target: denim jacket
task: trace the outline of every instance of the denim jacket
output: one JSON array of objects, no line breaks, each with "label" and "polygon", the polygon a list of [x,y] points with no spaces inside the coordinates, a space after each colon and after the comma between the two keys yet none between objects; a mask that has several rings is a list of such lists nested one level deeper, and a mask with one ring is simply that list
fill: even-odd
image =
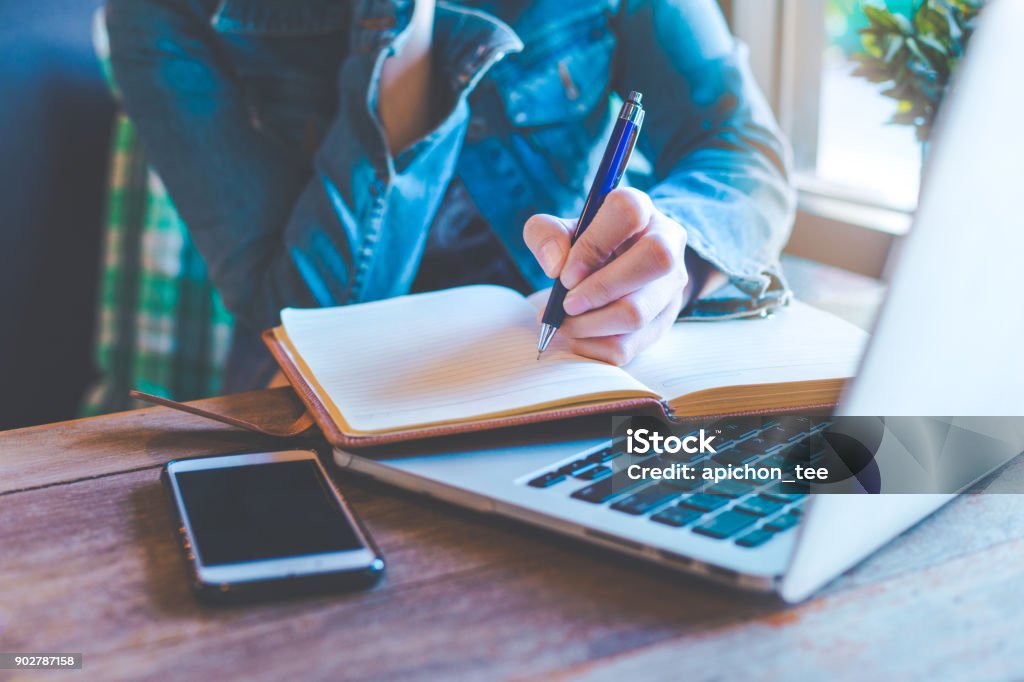
[{"label": "denim jacket", "polygon": [[323,306],[375,300],[407,293],[417,272],[432,219],[451,180],[459,180],[528,283],[539,289],[550,284],[523,242],[522,225],[531,214],[578,215],[616,111],[615,97],[632,89],[642,92],[647,113],[630,182],[649,193],[657,207],[687,229],[689,246],[731,278],[728,292],[689,307],[693,317],[747,315],[786,303],[787,295],[777,261],[792,219],[793,196],[786,177],[788,151],[749,70],[744,48],[731,37],[714,0],[475,0],[437,4],[433,49],[444,114],[432,131],[396,156],[388,151],[377,111],[378,81],[383,60],[400,48],[412,13],[412,0],[108,0],[106,15],[114,77],[149,156],[187,225],[228,307],[253,331],[272,326],[284,306]]}]

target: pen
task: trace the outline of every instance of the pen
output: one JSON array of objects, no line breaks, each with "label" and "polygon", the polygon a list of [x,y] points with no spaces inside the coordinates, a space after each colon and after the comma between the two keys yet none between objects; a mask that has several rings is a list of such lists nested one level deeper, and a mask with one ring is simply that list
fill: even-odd
[{"label": "pen", "polygon": [[[632,90],[621,108],[613,130],[571,240],[573,245],[587,229],[600,208],[607,194],[616,188],[628,163],[644,118],[644,110],[641,104],[642,94]],[[559,278],[554,284],[543,316],[538,345],[538,361],[566,316],[563,305],[567,290]]]}]

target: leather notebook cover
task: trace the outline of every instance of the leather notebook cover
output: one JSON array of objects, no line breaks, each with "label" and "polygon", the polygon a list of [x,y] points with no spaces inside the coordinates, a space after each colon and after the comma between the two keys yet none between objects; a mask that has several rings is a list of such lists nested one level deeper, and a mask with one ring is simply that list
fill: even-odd
[{"label": "leather notebook cover", "polygon": [[669,416],[664,405],[658,400],[651,398],[641,398],[553,409],[534,413],[485,419],[455,424],[431,426],[366,435],[345,433],[338,426],[327,408],[313,390],[289,355],[274,329],[262,333],[262,339],[330,444],[340,448],[356,449],[394,443],[512,427],[601,414],[648,414],[665,418]]}]

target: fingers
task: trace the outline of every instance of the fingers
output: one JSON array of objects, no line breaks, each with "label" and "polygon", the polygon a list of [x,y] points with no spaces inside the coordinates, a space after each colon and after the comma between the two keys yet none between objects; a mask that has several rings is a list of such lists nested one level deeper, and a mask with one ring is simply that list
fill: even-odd
[{"label": "fingers", "polygon": [[569,346],[574,353],[620,366],[627,364],[638,354],[652,344],[674,323],[682,302],[682,297],[680,293],[666,308],[659,313],[651,323],[638,332],[593,338],[569,338]]},{"label": "fingers", "polygon": [[570,290],[608,260],[619,246],[646,228],[654,212],[654,208],[649,197],[642,192],[631,188],[615,189],[607,195],[600,209],[587,229],[572,246],[560,275],[561,282]]},{"label": "fingers", "polygon": [[676,279],[666,277],[607,305],[576,316],[567,317],[560,328],[560,333],[569,338],[591,338],[633,333],[641,330],[653,323],[657,316],[676,299],[683,287]]},{"label": "fingers", "polygon": [[528,219],[524,226],[524,241],[548,277],[555,278],[560,274],[566,257],[570,250],[572,233],[575,228],[575,222],[544,214],[537,214]]},{"label": "fingers", "polygon": [[687,279],[686,262],[686,230],[678,223],[657,211],[646,194],[632,189],[623,189],[610,192],[586,232],[572,245],[571,240],[574,222],[547,215],[533,216],[524,227],[524,240],[548,276],[558,277],[569,290],[563,305],[567,316],[560,328],[575,353],[619,365],[627,363],[639,352],[656,341],[673,323],[682,307]]},{"label": "fingers", "polygon": [[685,277],[685,252],[686,238],[685,231],[672,224],[664,229],[652,229],[643,234],[621,255],[589,275],[570,290],[563,303],[566,314],[575,316],[603,307],[626,296],[650,283],[667,278],[672,285],[682,288]]}]

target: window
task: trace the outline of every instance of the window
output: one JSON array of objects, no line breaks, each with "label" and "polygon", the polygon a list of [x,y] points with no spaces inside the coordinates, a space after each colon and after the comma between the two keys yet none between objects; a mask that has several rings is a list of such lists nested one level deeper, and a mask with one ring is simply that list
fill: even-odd
[{"label": "window", "polygon": [[[881,95],[881,87],[852,75],[853,66],[848,55],[860,49],[859,29],[866,24],[859,0],[827,0],[825,8],[825,43],[822,61],[816,163],[810,171],[823,184],[851,190],[867,201],[898,210],[911,211],[916,206],[921,164],[921,152],[912,127],[894,125],[887,123],[895,110],[896,102]],[[889,0],[891,9],[910,11],[911,0]]]},{"label": "window", "polygon": [[[800,206],[805,212],[894,235],[905,232],[916,204],[922,154],[912,128],[887,123],[897,104],[880,93],[884,88],[852,75],[854,65],[849,56],[860,48],[859,29],[866,24],[862,10],[863,0],[731,0],[725,7],[736,35],[749,46],[754,74],[766,92],[794,146],[795,181],[800,192]],[[909,10],[914,0],[886,0],[889,8]]]}]

